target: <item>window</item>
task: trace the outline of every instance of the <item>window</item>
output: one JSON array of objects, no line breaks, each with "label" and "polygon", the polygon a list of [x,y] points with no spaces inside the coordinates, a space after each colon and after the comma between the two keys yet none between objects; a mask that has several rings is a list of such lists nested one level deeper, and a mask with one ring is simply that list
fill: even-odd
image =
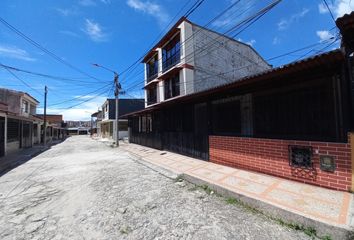
[{"label": "window", "polygon": [[306,146],[289,146],[289,162],[290,166],[295,167],[307,168],[311,168],[313,167],[312,160],[312,147]]},{"label": "window", "polygon": [[155,103],[156,103],[157,99],[157,89],[155,85],[153,88],[150,88],[146,90],[147,92],[147,105],[149,105]]},{"label": "window", "polygon": [[163,70],[164,71],[165,71],[177,64],[180,60],[180,34],[179,34],[173,38],[162,50]]},{"label": "window", "polygon": [[180,95],[180,87],[179,74],[178,74],[174,76],[166,80],[165,79],[164,86],[164,91],[165,99],[167,99]]},{"label": "window", "polygon": [[29,103],[27,101],[23,100],[22,105],[22,109],[23,113],[29,113]]},{"label": "window", "polygon": [[156,77],[158,72],[158,58],[157,53],[150,61],[146,63],[147,78],[147,82],[148,82]]},{"label": "window", "polygon": [[35,115],[36,113],[36,106],[32,104],[30,104],[30,113],[31,115]]}]

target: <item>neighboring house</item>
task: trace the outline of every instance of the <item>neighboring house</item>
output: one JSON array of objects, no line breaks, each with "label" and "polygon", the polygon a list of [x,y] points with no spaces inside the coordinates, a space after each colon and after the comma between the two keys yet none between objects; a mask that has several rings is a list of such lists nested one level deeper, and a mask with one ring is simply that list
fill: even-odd
[{"label": "neighboring house", "polygon": [[238,80],[246,76],[258,73],[272,68],[252,47],[244,43],[240,42],[191,22],[185,18],[181,18],[171,29],[147,54],[143,60],[145,67],[145,92],[146,106],[158,103],[189,94],[201,91]]},{"label": "neighboring house", "polygon": [[91,127],[91,121],[65,121],[67,127],[70,128],[86,127],[89,128]]},{"label": "neighboring house", "polygon": [[69,127],[71,128],[67,128],[67,133],[69,136],[78,135],[87,135],[89,134],[89,130],[91,130],[87,127]]},{"label": "neighboring house", "polygon": [[165,101],[129,115],[130,142],[187,155],[216,163],[263,173],[311,184],[344,191],[354,190],[354,84],[353,72],[354,58],[354,12],[337,20],[337,25],[342,35],[341,48],[282,66],[244,77],[224,85]]},{"label": "neighboring house", "polygon": [[[47,141],[56,140],[61,140],[65,139],[66,135],[66,130],[63,119],[63,115],[53,114],[48,114],[46,115],[47,127]],[[44,120],[44,114],[37,114],[37,115],[40,119]],[[42,127],[41,131],[43,132],[43,124]],[[43,138],[42,141],[43,143]]]},{"label": "neighboring house", "polygon": [[92,137],[93,135],[97,136],[97,135],[100,131],[100,124],[97,124],[102,121],[102,110],[101,112],[100,110],[96,112],[91,115],[91,133]]},{"label": "neighboring house", "polygon": [[[115,103],[115,99],[107,99],[102,106],[102,120],[98,122],[98,127],[99,131],[98,135],[103,138],[110,138],[116,140],[115,134],[116,130],[115,125],[115,108],[116,104]],[[119,116],[119,135],[120,139],[128,136],[128,122],[127,118],[121,117],[121,116],[137,111],[144,109],[144,99],[119,99],[119,110],[118,108]]]},{"label": "neighboring house", "polygon": [[40,123],[40,119],[35,116],[37,106],[39,103],[37,100],[27,93],[8,89],[0,88],[0,102],[4,103],[7,107],[7,112],[5,120],[5,130],[4,137],[5,147],[4,153],[10,153],[15,151],[21,148],[31,147],[34,143],[34,133],[38,128]]}]

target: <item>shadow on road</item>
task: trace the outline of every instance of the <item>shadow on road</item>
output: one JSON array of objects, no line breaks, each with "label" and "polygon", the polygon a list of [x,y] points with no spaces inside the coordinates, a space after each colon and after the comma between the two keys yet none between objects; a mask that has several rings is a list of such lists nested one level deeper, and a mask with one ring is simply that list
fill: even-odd
[{"label": "shadow on road", "polygon": [[0,157],[0,177],[30,160],[35,157],[48,150],[53,146],[54,146],[67,140],[69,138],[65,138],[67,139],[61,140],[52,141],[49,146],[36,145],[30,148],[25,148],[18,151],[14,153],[9,154],[3,157]]}]

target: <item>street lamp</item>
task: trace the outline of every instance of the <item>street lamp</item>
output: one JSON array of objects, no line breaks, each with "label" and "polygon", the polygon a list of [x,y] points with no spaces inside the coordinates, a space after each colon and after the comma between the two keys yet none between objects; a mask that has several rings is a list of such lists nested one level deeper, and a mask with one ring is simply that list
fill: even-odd
[{"label": "street lamp", "polygon": [[96,67],[99,67],[105,69],[105,70],[113,73],[114,74],[114,78],[115,92],[114,91],[115,97],[115,116],[116,138],[116,145],[118,148],[119,144],[119,110],[118,106],[119,102],[119,91],[121,88],[121,86],[119,82],[119,76],[117,72],[108,68],[103,66],[96,63],[91,64]]}]

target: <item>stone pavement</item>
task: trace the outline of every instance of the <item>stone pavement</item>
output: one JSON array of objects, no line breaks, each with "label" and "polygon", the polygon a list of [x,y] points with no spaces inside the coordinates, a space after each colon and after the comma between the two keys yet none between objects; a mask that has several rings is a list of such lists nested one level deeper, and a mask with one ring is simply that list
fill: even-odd
[{"label": "stone pavement", "polygon": [[215,164],[166,151],[162,151],[134,144],[126,144],[122,143],[121,147],[141,159],[155,165],[179,175],[187,180],[197,184],[206,184],[221,194],[235,197],[247,204],[257,208],[271,216],[315,228],[317,232],[324,235],[329,234],[335,239],[344,239],[353,237],[353,199],[353,194],[345,192],[336,191],[262,174],[224,166]]}]

